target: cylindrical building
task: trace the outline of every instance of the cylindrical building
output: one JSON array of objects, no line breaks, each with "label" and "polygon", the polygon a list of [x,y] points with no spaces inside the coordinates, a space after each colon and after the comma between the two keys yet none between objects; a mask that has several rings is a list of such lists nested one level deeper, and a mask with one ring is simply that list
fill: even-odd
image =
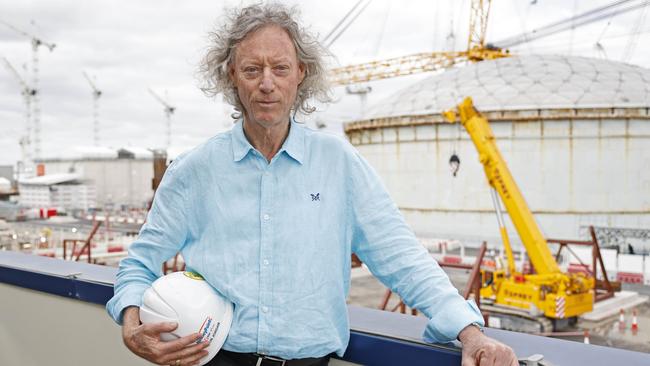
[{"label": "cylindrical building", "polygon": [[[377,170],[407,220],[419,236],[458,238],[474,243],[486,239],[497,243],[499,235],[488,185],[476,151],[467,134],[459,124],[448,124],[440,113],[453,107],[464,97],[471,96],[476,106],[489,120],[502,153],[532,211],[548,238],[574,238],[583,236],[588,225],[619,230],[617,235],[628,230],[650,232],[650,70],[617,62],[578,57],[552,56],[525,56],[486,61],[431,76],[405,88],[369,110],[364,119],[346,124],[345,131],[350,140]],[[449,158],[455,153],[461,160],[460,168],[455,178],[450,171]],[[510,236],[517,243],[518,237],[510,224]]]}]

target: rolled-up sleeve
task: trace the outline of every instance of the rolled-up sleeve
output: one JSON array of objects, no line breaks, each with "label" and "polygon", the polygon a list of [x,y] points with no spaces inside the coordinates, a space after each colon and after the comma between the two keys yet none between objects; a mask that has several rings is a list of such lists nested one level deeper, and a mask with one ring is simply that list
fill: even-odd
[{"label": "rolled-up sleeve", "polygon": [[466,301],[449,281],[448,277],[426,250],[417,240],[374,170],[356,151],[352,160],[349,185],[350,209],[352,213],[353,233],[352,249],[380,281],[394,292],[400,295],[408,306],[419,310],[430,319],[423,335],[423,339],[428,342],[444,343],[456,339],[460,331],[473,322],[483,325],[483,318],[473,301]]},{"label": "rolled-up sleeve", "polygon": [[129,306],[141,306],[143,293],[162,273],[162,264],[179,252],[186,240],[188,231],[187,224],[187,209],[185,185],[179,172],[176,160],[167,170],[156,192],[152,207],[147,217],[147,221],[142,227],[138,237],[129,248],[127,257],[121,261],[114,286],[114,296],[108,301],[106,308],[109,314],[118,324],[122,324],[122,311]]}]

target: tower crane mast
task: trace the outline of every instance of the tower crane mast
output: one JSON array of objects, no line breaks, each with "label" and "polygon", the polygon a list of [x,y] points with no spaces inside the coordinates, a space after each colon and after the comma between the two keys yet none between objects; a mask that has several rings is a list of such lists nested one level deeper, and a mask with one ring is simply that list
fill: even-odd
[{"label": "tower crane mast", "polygon": [[40,38],[30,33],[20,29],[0,19],[0,22],[16,32],[30,39],[32,47],[32,82],[31,86],[33,93],[31,103],[33,110],[32,116],[34,132],[34,154],[35,158],[41,158],[41,137],[39,91],[38,87],[39,81],[38,75],[39,73],[39,67],[38,48],[42,46],[49,48],[50,52],[54,50],[55,44],[46,42]]},{"label": "tower crane mast", "polygon": [[149,93],[160,103],[163,105],[166,119],[166,148],[169,148],[171,145],[171,116],[175,111],[177,109],[161,97],[150,88],[148,88]]},{"label": "tower crane mast", "polygon": [[25,134],[20,139],[19,143],[21,147],[22,159],[22,167],[23,171],[31,160],[30,148],[31,140],[31,109],[32,99],[37,92],[27,84],[27,83],[7,59],[3,56],[3,62],[8,71],[13,75],[20,85],[23,98],[25,105]]},{"label": "tower crane mast", "polygon": [[92,90],[93,104],[93,140],[95,146],[99,146],[99,135],[100,131],[99,124],[99,100],[103,92],[97,88],[95,84],[85,71],[82,74],[87,81]]}]

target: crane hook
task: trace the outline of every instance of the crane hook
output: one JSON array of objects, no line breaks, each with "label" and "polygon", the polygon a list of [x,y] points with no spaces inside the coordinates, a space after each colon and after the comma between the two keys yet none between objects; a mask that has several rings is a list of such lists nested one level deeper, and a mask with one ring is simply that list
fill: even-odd
[{"label": "crane hook", "polygon": [[449,160],[449,163],[451,171],[455,178],[459,169],[460,164],[460,160],[457,154],[454,152],[451,156]]}]

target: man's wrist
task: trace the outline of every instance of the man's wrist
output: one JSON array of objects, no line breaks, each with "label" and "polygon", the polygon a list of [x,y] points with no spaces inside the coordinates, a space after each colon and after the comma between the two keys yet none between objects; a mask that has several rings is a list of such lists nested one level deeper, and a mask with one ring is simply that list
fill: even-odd
[{"label": "man's wrist", "polygon": [[122,319],[123,325],[132,326],[136,326],[140,325],[139,311],[139,307],[135,306],[132,305],[127,307],[122,310]]},{"label": "man's wrist", "polygon": [[474,337],[480,334],[482,335],[483,333],[483,327],[478,323],[474,322],[468,325],[460,331],[457,338],[461,343],[465,343],[466,340],[472,337]]}]

